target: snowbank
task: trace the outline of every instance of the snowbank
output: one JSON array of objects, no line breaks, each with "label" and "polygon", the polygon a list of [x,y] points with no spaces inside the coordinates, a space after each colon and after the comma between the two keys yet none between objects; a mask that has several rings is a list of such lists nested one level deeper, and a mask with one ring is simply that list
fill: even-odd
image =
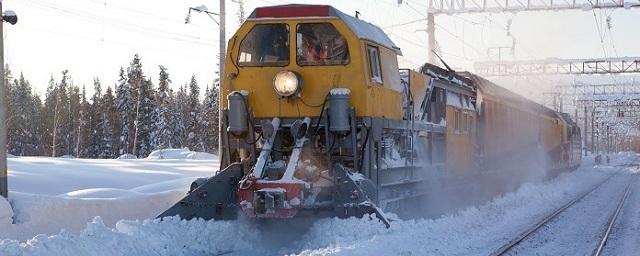
[{"label": "snowbank", "polygon": [[135,155],[127,153],[128,154],[124,154],[118,157],[117,159],[137,159],[137,157]]},{"label": "snowbank", "polygon": [[8,201],[3,197],[0,197],[0,227],[8,225],[10,225],[12,222],[13,213],[12,208]]},{"label": "snowbank", "polygon": [[[14,213],[8,212],[11,208],[0,202],[0,239],[12,239],[23,240],[32,238],[38,234],[56,234],[62,229],[74,232],[79,231],[96,216],[101,216],[105,224],[112,227],[121,219],[144,219],[153,218],[183,197],[194,179],[212,175],[220,164],[217,160],[202,161],[186,160],[164,160],[142,159],[137,160],[93,159],[73,159],[42,157],[19,157],[9,159],[10,194]],[[15,224],[11,224],[11,219],[7,220],[7,216],[14,216]],[[5,256],[0,250],[0,255]]]},{"label": "snowbank", "polygon": [[0,254],[8,256],[18,255],[41,256],[54,255],[58,256],[93,255],[172,255],[223,255],[233,252],[233,255],[263,255],[264,251],[260,247],[259,233],[253,231],[252,227],[234,222],[208,222],[197,220],[187,222],[170,218],[163,221],[149,220],[141,222],[137,221],[119,221],[114,229],[107,227],[101,217],[95,217],[80,234],[64,231],[52,236],[39,235],[24,243],[12,240],[0,241]]},{"label": "snowbank", "polygon": [[[96,216],[101,216],[105,224],[112,227],[121,219],[152,219],[175,203],[185,195],[189,185],[184,183],[184,189],[180,191],[176,190],[150,194],[135,192],[124,192],[127,190],[93,190],[92,193],[84,191],[73,193],[76,197],[69,197],[38,195],[18,193],[12,193],[15,214],[14,218],[16,223],[12,225],[0,224],[0,239],[8,238],[20,240],[29,239],[38,234],[54,234],[60,232],[60,230],[79,231]],[[5,255],[0,250],[0,255]]]},{"label": "snowbank", "polygon": [[183,149],[166,149],[156,150],[149,154],[148,159],[173,159],[175,160],[180,159],[203,160],[209,160],[218,159],[215,155],[207,153],[190,151],[187,147]]},{"label": "snowbank", "polygon": [[187,178],[193,179],[213,175],[219,167],[219,162],[215,160],[204,161],[200,160],[157,160],[149,159],[127,160],[101,159],[71,159],[40,157],[21,157],[9,159],[9,188],[11,192],[17,192],[41,195],[63,195],[67,193],[86,189],[107,188],[131,190],[138,187]]}]

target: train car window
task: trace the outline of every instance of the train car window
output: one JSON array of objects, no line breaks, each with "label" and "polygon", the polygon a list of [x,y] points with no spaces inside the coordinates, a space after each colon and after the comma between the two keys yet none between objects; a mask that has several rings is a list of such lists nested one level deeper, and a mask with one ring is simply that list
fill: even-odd
[{"label": "train car window", "polygon": [[331,23],[304,23],[298,25],[296,34],[297,54],[297,62],[299,66],[336,65],[345,65],[349,63],[349,55],[348,46],[346,40]]},{"label": "train car window", "polygon": [[238,66],[285,66],[289,64],[289,27],[285,24],[260,24],[253,27],[240,44],[238,59]]},{"label": "train car window", "polygon": [[368,45],[367,48],[371,73],[371,80],[377,83],[383,83],[382,76],[380,59],[379,52],[378,48],[373,46]]}]

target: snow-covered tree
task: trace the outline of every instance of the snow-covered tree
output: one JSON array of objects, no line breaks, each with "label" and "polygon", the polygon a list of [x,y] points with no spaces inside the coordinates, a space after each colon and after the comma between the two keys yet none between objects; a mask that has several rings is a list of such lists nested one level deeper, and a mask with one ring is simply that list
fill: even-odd
[{"label": "snow-covered tree", "polygon": [[157,106],[154,96],[153,84],[151,80],[145,80],[138,91],[139,97],[136,122],[136,137],[134,145],[138,146],[133,151],[136,156],[141,157],[147,156],[153,149],[152,141],[156,135],[154,125],[157,119],[156,104]]},{"label": "snow-covered tree", "polygon": [[126,77],[125,76],[125,72],[123,68],[120,68],[118,83],[116,90],[116,103],[120,121],[119,153],[120,154],[126,154],[131,152],[130,143],[131,139],[130,133],[133,122],[131,118],[134,107],[135,101],[131,94],[131,89]]},{"label": "snow-covered tree", "polygon": [[219,88],[217,83],[211,88],[207,88],[203,104],[203,109],[201,113],[203,113],[202,119],[204,120],[203,125],[205,143],[207,147],[207,151],[217,153],[218,149],[219,135],[219,112],[218,95]]},{"label": "snow-covered tree", "polygon": [[185,124],[185,120],[187,120],[188,115],[185,110],[185,104],[187,97],[187,95],[185,87],[181,86],[175,96],[173,102],[173,120],[174,120],[172,129],[173,133],[172,140],[172,145],[175,147],[180,148],[185,146],[186,131]]},{"label": "snow-covered tree", "polygon": [[91,119],[92,105],[87,99],[86,89],[83,84],[81,96],[80,110],[78,115],[80,120],[77,132],[76,151],[76,156],[80,158],[85,158],[90,157],[89,152],[92,141],[92,132]]},{"label": "snow-covered tree", "polygon": [[173,124],[174,120],[172,110],[171,98],[169,85],[171,82],[167,70],[164,66],[160,65],[159,82],[156,96],[157,106],[156,110],[158,119],[155,125],[157,133],[154,139],[154,148],[169,148],[173,147],[172,141],[173,133]]},{"label": "snow-covered tree", "polygon": [[188,90],[189,88],[188,102],[186,103],[188,116],[186,122],[186,132],[187,136],[186,141],[186,146],[193,150],[203,150],[204,143],[202,139],[202,121],[199,114],[201,106],[200,105],[200,90],[195,75],[192,75],[189,85]]},{"label": "snow-covered tree", "polygon": [[112,158],[116,157],[117,151],[117,145],[119,137],[119,131],[120,126],[118,123],[118,117],[116,101],[114,97],[112,88],[108,87],[102,97],[102,103],[103,113],[106,115],[102,117],[104,118],[103,126],[103,146],[102,151],[104,158]]}]

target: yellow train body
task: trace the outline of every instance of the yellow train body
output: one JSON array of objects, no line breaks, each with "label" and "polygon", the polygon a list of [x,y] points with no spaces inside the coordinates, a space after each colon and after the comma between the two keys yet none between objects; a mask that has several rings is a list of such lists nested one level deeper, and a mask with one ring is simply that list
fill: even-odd
[{"label": "yellow train body", "polygon": [[[334,88],[346,88],[351,90],[351,103],[355,110],[357,116],[379,117],[396,120],[402,119],[402,95],[396,54],[396,50],[387,48],[379,43],[360,38],[346,25],[344,20],[333,17],[321,18],[250,18],[243,24],[229,42],[225,68],[225,75],[222,84],[222,95],[227,95],[233,91],[247,91],[249,95],[248,100],[255,118],[280,117],[298,117],[302,116],[317,117],[320,113],[320,107],[329,91]],[[240,45],[242,41],[253,28],[261,24],[286,24],[289,29],[289,56],[296,56],[296,32],[294,28],[301,24],[327,24],[331,24],[345,39],[348,46],[349,60],[346,65],[330,65],[302,66],[292,57],[286,65],[279,66],[239,67],[237,63],[240,53]],[[303,86],[299,98],[287,98],[281,97],[274,92],[273,85],[274,76],[281,70],[294,71],[302,76]],[[367,46],[375,47],[379,50],[381,62],[385,64],[382,68],[382,81],[377,82],[371,79],[368,58]],[[223,106],[227,106],[227,99],[222,97]]]}]

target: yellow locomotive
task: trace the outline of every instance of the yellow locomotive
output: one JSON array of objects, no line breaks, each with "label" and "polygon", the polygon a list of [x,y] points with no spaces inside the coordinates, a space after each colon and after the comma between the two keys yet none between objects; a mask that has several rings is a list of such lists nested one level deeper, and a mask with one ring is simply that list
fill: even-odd
[{"label": "yellow locomotive", "polygon": [[[159,217],[179,215],[183,218],[232,219],[240,212],[251,218],[287,218],[309,216],[330,216],[347,217],[375,213],[384,223],[389,224],[381,209],[398,211],[422,201],[426,193],[425,181],[436,175],[476,175],[489,168],[500,169],[498,156],[536,146],[553,158],[552,168],[574,166],[580,154],[575,154],[575,141],[579,141],[579,131],[566,117],[516,95],[470,73],[458,73],[427,64],[419,71],[399,70],[397,58],[401,51],[380,28],[325,5],[285,5],[257,8],[242,25],[229,42],[224,74],[221,86],[224,132],[220,151],[221,169],[215,176],[195,181],[186,197]],[[503,140],[505,133],[514,140]]]}]

